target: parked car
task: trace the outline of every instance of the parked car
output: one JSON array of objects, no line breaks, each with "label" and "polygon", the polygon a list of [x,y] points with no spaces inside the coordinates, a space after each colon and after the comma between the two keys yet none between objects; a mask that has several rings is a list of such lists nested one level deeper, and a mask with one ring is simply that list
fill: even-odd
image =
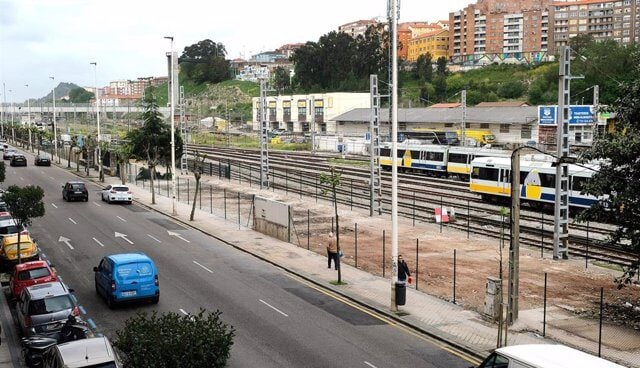
[{"label": "parked car", "polygon": [[58,281],[58,280],[56,275],[47,261],[37,260],[16,265],[10,279],[10,288],[12,296],[17,299],[25,287],[50,282]]},{"label": "parked car", "polygon": [[51,161],[49,157],[43,154],[39,154],[41,155],[36,155],[34,159],[34,165],[39,166],[51,166]]},{"label": "parked car", "polygon": [[[17,233],[12,235],[9,235],[2,238],[2,247],[0,250],[0,260],[6,265],[12,265],[18,262],[18,237]],[[39,250],[35,241],[27,234],[24,235],[20,234],[20,261],[23,262],[35,260],[39,260]]]},{"label": "parked car", "polygon": [[27,166],[27,162],[26,158],[23,154],[19,154],[17,153],[13,155],[10,160],[10,166]]},{"label": "parked car", "polygon": [[514,345],[496,349],[480,364],[479,368],[510,368],[515,367],[548,368],[572,368],[576,367],[623,368],[623,366],[581,351],[559,344],[527,344],[523,345]]},{"label": "parked car", "polygon": [[107,337],[104,336],[100,337],[95,337],[59,344],[54,347],[50,350],[45,358],[44,368],[53,368],[72,367],[76,368],[87,367],[112,368],[119,368],[123,366],[118,356]]},{"label": "parked car", "polygon": [[101,197],[102,201],[107,201],[108,203],[115,202],[125,202],[131,204],[132,202],[132,193],[129,187],[125,185],[109,185],[102,190]]},{"label": "parked car", "polygon": [[63,200],[69,201],[78,199],[88,201],[88,191],[84,183],[80,181],[70,181],[62,186],[62,194]]},{"label": "parked car", "polygon": [[6,160],[10,160],[13,155],[17,153],[17,150],[13,148],[6,148],[3,154],[3,159]]},{"label": "parked car", "polygon": [[105,298],[109,308],[113,308],[117,302],[136,300],[149,300],[153,303],[158,303],[159,299],[159,284],[158,273],[155,264],[148,256],[143,253],[126,253],[124,254],[116,254],[107,256],[102,259],[97,267],[94,267],[94,272],[95,288],[97,293]]},{"label": "parked car", "polygon": [[79,310],[71,294],[74,290],[68,288],[60,281],[46,283],[30,286],[23,289],[16,306],[16,314],[19,326],[24,336],[28,337],[36,335],[47,336],[45,337],[55,336],[57,332],[61,330],[70,315],[79,316]]},{"label": "parked car", "polygon": [[[17,233],[21,233],[23,235],[29,235],[29,231],[23,226],[18,226],[16,220],[11,217],[7,218],[0,219],[0,237],[4,237],[17,234]],[[0,212],[1,214],[6,214],[9,212]]]},{"label": "parked car", "polygon": [[0,211],[0,221],[6,220],[13,219],[13,218],[10,212],[6,211]]}]

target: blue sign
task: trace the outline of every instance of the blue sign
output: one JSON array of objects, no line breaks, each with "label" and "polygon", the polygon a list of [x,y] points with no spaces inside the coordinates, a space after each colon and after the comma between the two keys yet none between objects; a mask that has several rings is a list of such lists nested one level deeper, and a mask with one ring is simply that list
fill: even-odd
[{"label": "blue sign", "polygon": [[[568,108],[570,112],[569,125],[586,125],[593,124],[594,118],[594,110],[592,105],[572,105]],[[557,120],[557,104],[552,106],[538,106],[538,120],[540,125],[557,125],[556,118]]]}]

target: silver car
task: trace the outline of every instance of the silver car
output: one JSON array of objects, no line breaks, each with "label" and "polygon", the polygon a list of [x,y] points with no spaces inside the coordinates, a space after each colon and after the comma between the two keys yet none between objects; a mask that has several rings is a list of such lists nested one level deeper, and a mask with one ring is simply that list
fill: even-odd
[{"label": "silver car", "polygon": [[16,306],[16,312],[19,325],[25,337],[37,335],[49,337],[54,335],[61,330],[70,314],[78,316],[80,311],[71,295],[72,289],[68,289],[62,282],[57,281],[25,287],[22,292]]},{"label": "silver car", "polygon": [[111,345],[107,337],[96,337],[69,342],[57,345],[46,355],[44,366],[46,368],[73,367],[79,368],[84,367],[117,368],[123,367],[122,366],[116,352]]}]

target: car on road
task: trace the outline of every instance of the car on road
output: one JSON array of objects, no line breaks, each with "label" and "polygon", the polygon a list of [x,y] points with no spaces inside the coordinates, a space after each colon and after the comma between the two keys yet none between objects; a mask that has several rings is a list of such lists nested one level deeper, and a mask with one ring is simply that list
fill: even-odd
[{"label": "car on road", "polygon": [[78,199],[88,201],[88,191],[86,187],[84,182],[78,181],[69,181],[64,185],[62,187],[62,196],[63,200],[70,201]]},{"label": "car on road", "polygon": [[10,160],[10,166],[27,166],[27,162],[26,158],[23,154],[19,154],[17,153],[13,155]]},{"label": "car on road", "polygon": [[109,185],[102,190],[101,199],[109,203],[114,202],[125,202],[131,204],[132,202],[132,193],[129,187],[125,185]]},{"label": "car on road", "polygon": [[[23,226],[18,226],[16,220],[11,217],[7,218],[0,218],[0,241],[2,236],[4,237],[20,233],[24,235],[29,235],[29,231]],[[9,212],[0,212],[0,214],[5,214]]]},{"label": "car on road", "polygon": [[47,261],[41,260],[27,262],[16,265],[10,279],[10,290],[13,297],[17,299],[20,295],[23,289],[29,286],[51,282],[58,281],[57,276]]},{"label": "car on road", "polygon": [[34,165],[37,166],[51,166],[51,161],[49,157],[43,154],[39,154],[41,155],[36,155],[34,159]]},{"label": "car on road", "polygon": [[44,364],[44,368],[58,368],[67,367],[80,368],[84,367],[103,368],[119,368],[123,366],[118,356],[107,337],[103,336],[78,340],[56,345],[47,354]]},{"label": "car on road", "polygon": [[0,211],[0,222],[4,220],[6,220],[13,219],[13,218],[10,212],[6,211]]},{"label": "car on road", "polygon": [[48,337],[53,336],[61,330],[70,315],[79,316],[79,310],[71,294],[74,290],[67,288],[61,281],[57,281],[25,287],[22,291],[16,305],[16,315],[19,327],[25,337],[30,337],[36,335]]},{"label": "car on road", "polygon": [[102,259],[97,267],[93,267],[94,275],[95,287],[97,294],[105,298],[109,308],[113,308],[117,303],[125,301],[145,300],[149,300],[153,303],[158,303],[159,299],[159,284],[158,273],[155,265],[151,258],[141,252],[139,253],[132,253],[116,254],[107,256]]},{"label": "car on road", "polygon": [[[0,253],[0,259],[5,266],[9,266],[17,263],[18,259],[18,235],[16,234],[2,237]],[[20,261],[23,262],[35,260],[39,260],[39,249],[36,242],[28,235],[24,235],[20,234]]]},{"label": "car on road", "polygon": [[3,159],[6,160],[10,160],[13,155],[17,153],[17,150],[13,148],[6,148],[3,154]]}]

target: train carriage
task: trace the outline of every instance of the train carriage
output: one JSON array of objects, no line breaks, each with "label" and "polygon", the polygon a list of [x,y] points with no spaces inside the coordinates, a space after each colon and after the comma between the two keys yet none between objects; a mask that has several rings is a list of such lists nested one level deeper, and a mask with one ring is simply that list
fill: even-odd
[{"label": "train carriage", "polygon": [[[398,157],[397,166],[400,171],[409,171],[420,172],[440,176],[446,175],[447,146],[429,145],[423,145],[411,140],[407,140],[402,143],[397,143]],[[391,153],[392,143],[383,143],[380,149],[380,165],[387,170],[391,170],[392,160]]]},{"label": "train carriage", "polygon": [[449,176],[456,176],[462,179],[468,180],[471,169],[471,163],[475,158],[486,157],[510,157],[511,151],[491,149],[468,147],[450,147],[448,152],[447,169]]},{"label": "train carriage", "polygon": [[[529,159],[525,156],[521,161],[520,174],[520,196],[522,202],[527,202],[536,208],[555,204],[555,184],[556,168],[553,160],[547,159],[543,160]],[[511,185],[511,179],[510,175],[511,165],[511,158],[499,157],[483,157],[474,159],[471,164],[470,191],[481,194],[484,199],[493,200],[510,197]],[[575,208],[587,208],[597,202],[599,198],[581,193],[585,184],[597,169],[598,165],[586,165],[586,167],[575,165],[569,165],[569,206]]]}]

